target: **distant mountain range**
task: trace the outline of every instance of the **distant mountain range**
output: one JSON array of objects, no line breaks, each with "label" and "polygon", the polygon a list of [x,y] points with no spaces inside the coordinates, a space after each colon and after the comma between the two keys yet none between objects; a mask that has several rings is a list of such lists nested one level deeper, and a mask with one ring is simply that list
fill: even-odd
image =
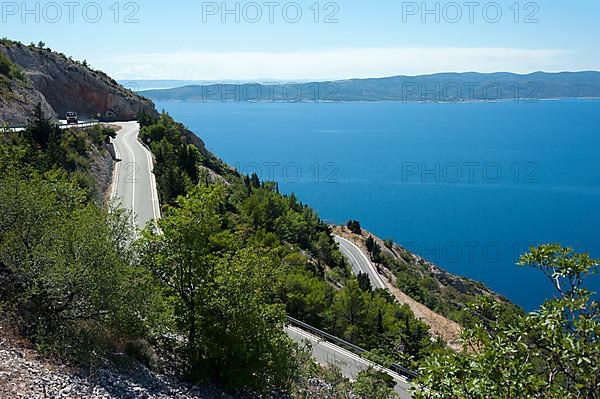
[{"label": "distant mountain range", "polygon": [[232,83],[196,85],[187,85],[176,88],[140,91],[139,94],[154,100],[165,101],[172,100],[176,101],[229,102],[292,102],[296,101],[309,102],[362,101],[429,102],[455,102],[511,100],[520,101],[567,98],[600,98],[600,71],[580,72],[546,73],[540,72],[524,75],[509,73],[446,73],[418,76],[398,76],[383,78],[357,79],[324,82],[267,84],[259,83]]}]

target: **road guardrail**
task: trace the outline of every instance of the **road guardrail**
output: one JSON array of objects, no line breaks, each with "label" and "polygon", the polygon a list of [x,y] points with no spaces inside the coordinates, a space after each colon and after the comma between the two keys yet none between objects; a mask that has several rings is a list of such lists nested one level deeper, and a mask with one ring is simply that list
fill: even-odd
[{"label": "road guardrail", "polygon": [[[358,346],[346,341],[326,332],[309,325],[310,324],[305,323],[290,316],[287,316],[287,319],[290,324],[300,328],[324,339],[341,347],[344,347],[359,355],[361,355],[368,351]],[[389,369],[397,373],[406,377],[410,380],[418,377],[419,374],[400,365],[396,364],[392,364]]]},{"label": "road guardrail", "polygon": [[60,124],[59,127],[62,128],[67,128],[71,127],[82,128],[91,127],[96,125],[100,123],[98,120],[87,120],[89,121],[85,121],[79,122],[75,124]]},{"label": "road guardrail", "polygon": [[[58,127],[62,129],[73,128],[85,128],[95,126],[101,122],[97,120],[89,120],[87,121],[83,121],[76,124],[58,124]],[[15,132],[27,130],[27,126],[11,126],[13,127],[3,126],[5,127],[0,126],[0,132]]]}]

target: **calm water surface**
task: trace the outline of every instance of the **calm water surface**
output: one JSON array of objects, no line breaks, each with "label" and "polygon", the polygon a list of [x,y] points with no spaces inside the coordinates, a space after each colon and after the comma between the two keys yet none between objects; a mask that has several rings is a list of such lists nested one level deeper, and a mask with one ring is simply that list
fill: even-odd
[{"label": "calm water surface", "polygon": [[[363,226],[381,237],[389,237],[454,273],[479,280],[527,309],[533,309],[553,293],[540,273],[515,266],[515,261],[531,244],[559,242],[600,258],[600,101],[546,101],[536,103],[415,104],[399,103],[308,103],[286,104],[159,102],[157,107],[168,111],[202,138],[210,150],[245,173],[258,172],[263,179],[278,180],[283,193],[294,192],[305,202],[316,208],[325,220],[342,224],[351,218],[360,220]],[[597,278],[591,288],[600,289]]]}]

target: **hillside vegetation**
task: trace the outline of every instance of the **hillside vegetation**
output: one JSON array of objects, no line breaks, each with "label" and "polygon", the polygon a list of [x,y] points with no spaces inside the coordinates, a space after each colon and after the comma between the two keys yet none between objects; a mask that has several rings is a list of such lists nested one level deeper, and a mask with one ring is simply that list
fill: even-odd
[{"label": "hillside vegetation", "polygon": [[[555,286],[558,294],[533,313],[507,312],[506,303],[475,284],[459,294],[442,286],[432,274],[444,275],[427,264],[415,269],[407,253],[392,244],[387,249],[399,256],[386,259],[386,248],[372,239],[366,246],[373,260],[395,272],[398,286],[464,324],[463,351],[450,351],[441,340],[432,339],[428,326],[416,318],[410,307],[399,303],[385,290],[372,290],[365,276],[352,276],[348,265],[335,244],[330,227],[294,195],[281,195],[276,182],[261,182],[256,175],[243,176],[209,153],[198,138],[166,114],[140,113],[141,136],[156,158],[156,178],[165,217],[141,232],[135,231],[128,214],[98,201],[98,192],[103,190],[93,174],[94,155],[107,153],[106,142],[116,133],[107,127],[61,130],[49,119],[41,105],[35,106],[24,131],[2,131],[0,143],[0,317],[35,345],[39,352],[88,369],[101,362],[120,363],[124,352],[153,370],[168,369],[192,383],[215,383],[228,390],[268,395],[276,391],[297,398],[315,397],[385,399],[393,396],[381,375],[369,370],[350,383],[335,370],[316,367],[302,347],[292,343],[283,330],[286,313],[368,349],[367,356],[385,365],[394,362],[420,370],[416,385],[418,398],[598,398],[600,383],[600,327],[597,301],[584,287],[587,277],[598,270],[599,261],[554,244],[542,246],[521,257],[522,265],[539,269]],[[7,62],[10,80],[19,79],[16,67]],[[309,388],[315,377],[322,382],[323,390]]]},{"label": "hillside vegetation", "polygon": [[[286,196],[279,194],[276,183],[259,181],[257,176],[240,176],[234,171],[218,178],[208,173],[208,168],[198,150],[181,141],[181,126],[164,113],[157,121],[147,123],[142,129],[141,140],[148,141],[159,165],[156,170],[161,201],[168,204],[165,218],[158,223],[163,234],[157,235],[149,234],[147,245],[157,250],[150,255],[151,259],[170,259],[170,252],[190,247],[184,251],[198,255],[197,260],[185,259],[192,263],[185,275],[165,276],[164,271],[158,274],[171,287],[179,287],[181,277],[186,279],[186,284],[201,288],[189,282],[196,278],[208,281],[205,268],[212,269],[211,265],[201,265],[211,257],[234,256],[239,251],[268,254],[268,258],[260,262],[267,270],[268,277],[262,282],[271,289],[268,302],[279,303],[288,314],[370,350],[386,354],[391,360],[411,364],[437,345],[431,345],[427,326],[415,319],[409,308],[398,304],[384,291],[373,292],[350,275],[349,267],[334,243],[330,229],[311,208],[299,202],[294,195]],[[176,292],[187,308],[185,317],[189,319],[194,307],[189,290]],[[202,219],[203,214],[215,219],[203,231],[201,226],[187,222]],[[162,264],[153,266],[160,270],[171,270],[184,261],[170,260],[171,266]],[[186,335],[207,329],[188,321]],[[405,353],[396,356],[394,348],[405,342],[407,349]],[[207,247],[201,248],[199,243],[206,243]],[[194,297],[203,297],[198,291]],[[173,199],[173,192],[180,196]]]},{"label": "hillside vegetation", "polygon": [[[293,195],[280,196],[276,183],[260,182],[257,177],[230,175],[227,183],[215,182],[205,174],[191,190],[167,210],[167,218],[161,222],[166,234],[157,235],[148,230],[147,238],[154,249],[151,257],[165,261],[154,266],[163,280],[171,284],[183,306],[188,335],[197,334],[198,328],[189,299],[191,289],[180,291],[180,275],[173,270],[189,263],[183,276],[188,287],[196,287],[193,277],[199,272],[205,282],[206,267],[211,268],[208,253],[222,254],[240,246],[254,254],[268,253],[275,261],[269,269],[273,271],[269,278],[278,285],[270,292],[271,300],[278,298],[289,314],[371,350],[370,357],[384,364],[393,361],[420,368],[421,376],[417,381],[418,398],[496,398],[513,397],[513,391],[525,398],[597,397],[600,386],[600,357],[598,308],[593,295],[584,288],[586,277],[598,271],[599,261],[556,245],[547,245],[535,248],[521,258],[521,265],[539,268],[555,285],[560,296],[546,302],[538,312],[526,314],[480,284],[451,275],[394,244],[367,239],[365,244],[374,262],[394,272],[398,286],[467,327],[462,335],[463,351],[449,351],[440,343],[432,342],[426,325],[416,319],[409,307],[398,305],[386,291],[373,291],[364,276],[350,277],[347,266],[342,266],[328,230],[308,208],[301,205]],[[152,136],[153,151],[163,157],[182,140],[175,135]],[[151,131],[168,131],[175,123],[164,113],[158,121],[148,122],[142,136],[148,138]],[[193,239],[183,245],[183,253],[198,256],[195,260],[178,258],[185,238],[203,236],[202,245]],[[211,221],[216,238],[211,239],[201,221],[188,224],[190,220]],[[350,229],[358,227],[355,222],[349,224]],[[222,234],[235,240],[223,240]],[[210,203],[220,204],[210,210]],[[291,251],[295,246],[300,252]]]},{"label": "hillside vegetation", "polygon": [[[336,233],[354,241],[370,256],[371,260],[381,272],[385,276],[401,291],[419,303],[455,322],[464,327],[472,327],[478,320],[463,310],[478,297],[488,297],[496,301],[506,320],[523,313],[521,309],[503,297],[489,289],[482,283],[449,273],[431,262],[413,253],[391,240],[383,240],[358,226],[353,228],[336,227]],[[356,224],[360,222],[351,221]]]},{"label": "hillside vegetation", "polygon": [[[114,132],[103,128],[61,131],[49,121],[38,108],[25,132],[4,132],[0,144],[0,165],[4,172],[0,178],[0,305],[2,319],[14,325],[43,352],[85,366],[124,350],[151,367],[161,367],[154,350],[169,354],[182,377],[195,382],[214,382],[230,389],[269,391],[274,389],[292,392],[303,384],[307,359],[283,331],[289,293],[301,301],[300,291],[285,279],[291,276],[323,294],[310,314],[328,320],[325,327],[352,332],[349,338],[365,341],[372,335],[364,317],[351,323],[344,318],[346,297],[361,299],[365,314],[371,299],[351,282],[348,289],[338,290],[348,278],[347,266],[333,243],[326,227],[311,209],[278,194],[272,186],[234,175],[237,183],[211,182],[208,173],[200,173],[185,195],[172,200],[160,225],[163,234],[157,235],[149,228],[137,241],[127,215],[99,205],[95,195],[97,188],[89,167],[89,154],[102,146]],[[396,334],[414,327],[421,334],[414,349],[416,354],[427,339],[427,330],[406,311],[389,303],[389,319],[384,328]],[[175,129],[173,122],[165,115],[159,123]],[[317,375],[319,369],[310,365],[307,377]],[[330,314],[329,309],[334,301],[341,304]]]}]

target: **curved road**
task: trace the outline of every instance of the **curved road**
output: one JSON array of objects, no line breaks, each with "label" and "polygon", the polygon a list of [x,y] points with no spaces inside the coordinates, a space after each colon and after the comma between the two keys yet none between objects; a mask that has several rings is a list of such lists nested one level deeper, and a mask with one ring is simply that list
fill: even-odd
[{"label": "curved road", "polygon": [[360,248],[350,241],[339,236],[334,236],[334,240],[339,244],[340,250],[345,257],[350,261],[353,271],[357,275],[363,273],[368,275],[372,285],[375,289],[379,288],[383,289],[387,289],[386,286],[376,268]]},{"label": "curved road", "polygon": [[[357,275],[360,273],[367,274],[374,289],[387,289],[386,285],[373,264],[364,252],[354,243],[340,236],[334,236],[334,240],[338,243],[341,252],[351,264],[353,273]],[[396,383],[395,390],[401,399],[411,398],[410,389],[410,385],[404,378],[393,372],[387,369],[383,369],[378,366],[376,368],[384,372],[393,377]],[[369,367],[354,361],[354,368]],[[366,361],[355,355],[354,356],[365,363]],[[352,372],[352,365],[350,365],[350,370],[346,372]],[[319,353],[314,356],[319,360]],[[319,350],[327,350],[320,347]]]},{"label": "curved road", "polygon": [[140,128],[138,122],[120,122],[115,124],[121,127],[113,141],[116,157],[121,160],[115,165],[111,196],[122,208],[132,211],[132,216],[137,227],[142,228],[149,222],[160,218],[160,208],[153,169],[153,159],[149,150],[141,144],[138,138]]},{"label": "curved road", "polygon": [[285,331],[291,339],[297,342],[309,342],[312,348],[312,354],[314,359],[321,365],[326,366],[334,363],[338,365],[343,375],[348,378],[355,379],[359,372],[367,369],[370,367],[383,372],[391,376],[394,380],[396,384],[394,389],[400,399],[411,399],[410,391],[411,385],[407,382],[405,378],[390,370],[386,369],[355,354],[349,351],[324,340],[299,328],[292,326],[288,326]]},{"label": "curved road", "polygon": [[[121,127],[113,141],[117,159],[120,159],[114,170],[111,196],[122,208],[132,211],[132,215],[135,219],[135,225],[142,229],[148,222],[160,219],[160,208],[153,169],[153,161],[151,153],[138,139],[140,125],[136,122],[121,122],[115,124]],[[385,369],[355,354],[296,327],[288,326],[286,330],[288,336],[297,342],[308,341],[312,347],[312,354],[316,361],[323,365],[327,365],[332,362],[338,363],[345,377],[353,379],[361,371],[371,367],[378,369],[390,375],[396,382],[395,390],[401,399],[408,399],[412,396],[409,393],[410,385],[405,378],[390,370]],[[350,242],[340,237],[335,237],[342,251],[354,265],[355,271],[367,272],[372,279],[373,286],[384,288],[383,282],[378,276],[373,266],[360,249]]]}]

